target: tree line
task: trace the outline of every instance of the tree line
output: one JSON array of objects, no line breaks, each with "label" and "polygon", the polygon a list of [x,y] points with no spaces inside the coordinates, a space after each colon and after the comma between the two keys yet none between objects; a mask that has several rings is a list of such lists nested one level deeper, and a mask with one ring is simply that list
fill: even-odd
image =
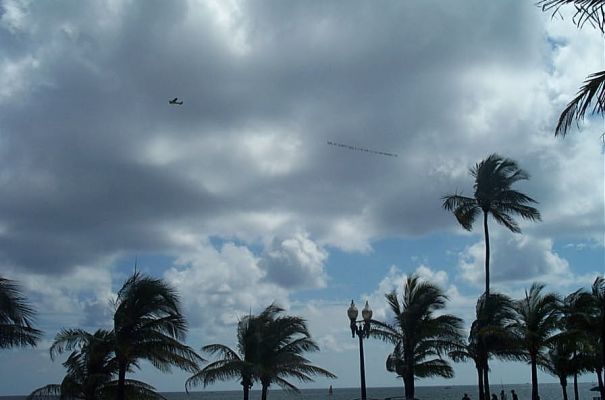
[{"label": "tree line", "polygon": [[[166,400],[152,385],[125,376],[140,368],[141,361],[147,361],[163,372],[169,372],[173,366],[193,374],[185,383],[186,390],[201,383],[205,386],[216,381],[234,378],[241,379],[245,400],[254,382],[260,382],[262,399],[266,400],[269,388],[273,384],[287,390],[298,391],[297,387],[289,381],[293,378],[300,382],[310,382],[315,375],[336,378],[331,372],[312,364],[303,354],[320,350],[313,339],[303,318],[284,314],[284,309],[273,303],[257,315],[249,315],[242,318],[237,325],[237,351],[222,344],[213,344],[202,347],[203,352],[218,356],[218,359],[201,368],[205,360],[184,342],[188,324],[182,312],[179,297],[175,289],[162,280],[134,272],[120,289],[114,302],[113,330],[99,329],[92,333],[79,329],[62,329],[56,336],[50,348],[50,356],[52,360],[65,353],[70,353],[63,364],[67,372],[61,383],[47,385],[35,390],[28,396],[29,400],[51,398],[93,400],[123,399]],[[43,332],[33,327],[34,311],[22,295],[17,284],[10,280],[0,277],[0,348],[36,346]]]},{"label": "tree line", "polygon": [[[145,360],[164,372],[176,367],[193,373],[185,383],[186,390],[199,385],[206,386],[222,380],[238,380],[242,386],[244,400],[248,400],[250,390],[256,382],[261,385],[261,400],[266,400],[271,384],[286,390],[299,391],[291,379],[310,383],[314,376],[337,378],[331,372],[310,363],[303,353],[320,351],[303,318],[286,314],[280,306],[272,304],[259,313],[242,317],[236,327],[237,347],[233,349],[223,344],[208,344],[200,350],[216,358],[209,363],[183,342],[187,328],[176,292],[162,280],[142,275],[136,272],[126,281],[115,301],[114,327],[110,330],[100,329],[92,333],[79,329],[63,329],[56,336],[50,350],[51,360],[68,351],[69,355],[63,364],[67,372],[61,384],[51,384],[35,390],[28,397],[33,400],[54,396],[64,399],[100,400],[111,399],[165,399],[151,385],[125,376],[139,368],[141,361]],[[565,296],[545,291],[545,285],[534,283],[519,300],[500,293],[485,293],[478,299],[470,333],[465,337],[462,318],[444,313],[448,298],[442,288],[411,273],[404,281],[402,291],[384,294],[393,317],[391,321],[372,320],[369,336],[392,344],[394,349],[386,358],[386,369],[402,378],[405,399],[414,399],[416,379],[437,376],[452,379],[454,371],[450,362],[472,361],[476,367],[479,399],[490,400],[489,360],[527,361],[530,367],[533,400],[539,398],[537,369],[541,368],[559,379],[564,400],[568,400],[567,389],[568,379],[572,377],[574,398],[578,400],[578,375],[596,373],[599,389],[603,393],[605,318],[605,278],[598,276],[590,288],[581,288]],[[0,348],[36,345],[43,333],[32,327],[33,311],[12,281],[0,277]]]}]

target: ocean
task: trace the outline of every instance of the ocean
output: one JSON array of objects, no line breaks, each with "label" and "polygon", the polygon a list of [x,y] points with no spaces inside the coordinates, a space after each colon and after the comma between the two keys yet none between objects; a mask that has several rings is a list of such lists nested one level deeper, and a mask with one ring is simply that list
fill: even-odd
[{"label": "ocean", "polygon": [[[340,388],[334,387],[332,396],[328,396],[328,389],[303,389],[299,394],[282,391],[278,389],[270,390],[268,394],[268,400],[355,400],[360,398],[359,388]],[[418,386],[416,390],[416,398],[420,400],[461,400],[466,392],[471,399],[478,399],[477,386]],[[162,393],[169,400],[242,400],[242,391],[212,391],[206,390],[192,393],[176,392]],[[367,399],[381,400],[403,396],[403,386],[399,387],[367,388]],[[527,400],[531,398],[531,384],[509,385],[502,386],[498,384],[491,387],[499,394],[503,388],[507,395],[507,399],[511,400],[510,389],[515,390],[520,400]],[[560,384],[540,384],[539,391],[542,400],[563,400]],[[591,400],[599,394],[590,390],[595,384],[585,383],[580,383],[580,400]],[[0,396],[0,400],[24,400],[26,396]],[[250,394],[250,400],[260,400],[260,391],[254,389]],[[573,385],[569,384],[567,389],[569,400],[573,399]]]}]

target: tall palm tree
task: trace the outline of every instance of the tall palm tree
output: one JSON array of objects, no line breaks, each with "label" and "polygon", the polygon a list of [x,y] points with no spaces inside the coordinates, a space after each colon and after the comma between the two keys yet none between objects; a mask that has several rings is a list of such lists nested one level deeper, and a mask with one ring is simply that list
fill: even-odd
[{"label": "tall palm tree", "polygon": [[138,367],[139,360],[147,360],[155,367],[163,371],[170,371],[172,365],[190,372],[194,372],[198,370],[201,359],[190,347],[182,343],[185,337],[187,326],[186,320],[181,311],[179,297],[174,289],[161,280],[142,275],[136,271],[124,284],[118,293],[115,304],[116,308],[114,316],[114,349],[118,367],[117,400],[125,400],[125,391],[126,373],[133,367]]},{"label": "tall palm tree", "polygon": [[512,215],[517,215],[524,219],[538,222],[542,217],[537,209],[528,205],[537,202],[530,197],[510,187],[517,181],[529,179],[529,173],[519,168],[515,161],[496,154],[492,154],[471,168],[470,173],[474,178],[474,197],[466,197],[457,193],[444,196],[443,208],[454,213],[455,217],[463,228],[470,231],[477,217],[483,212],[483,223],[485,242],[485,293],[489,296],[490,272],[490,246],[488,224],[488,216],[491,215],[498,223],[503,225],[513,232],[520,234],[521,230]]},{"label": "tall palm tree", "polygon": [[403,379],[405,399],[410,400],[414,399],[415,389],[414,382],[415,378],[438,376],[449,378],[453,377],[454,373],[450,365],[443,357],[449,352],[460,348],[463,340],[462,331],[462,319],[445,313],[435,317],[435,313],[443,309],[448,299],[441,288],[428,282],[422,281],[414,274],[407,277],[404,283],[402,298],[400,302],[395,291],[384,295],[394,315],[394,320],[391,324],[373,320],[373,326],[370,334],[395,345],[394,350],[387,359],[387,370],[397,373]]},{"label": "tall palm tree", "polygon": [[254,334],[259,342],[256,348],[258,352],[254,357],[255,372],[262,386],[261,399],[266,400],[269,388],[273,382],[283,389],[298,392],[298,388],[287,379],[294,378],[301,382],[313,382],[312,376],[318,375],[330,378],[337,378],[333,373],[312,364],[302,354],[306,352],[312,352],[319,351],[319,347],[311,337],[304,319],[296,316],[282,315],[284,309],[272,303],[259,315],[252,327]]},{"label": "tall palm tree", "polygon": [[0,276],[0,349],[15,347],[35,346],[40,339],[42,332],[32,327],[33,319],[35,314],[34,311],[22,295],[19,287],[15,282]]},{"label": "tall palm tree", "polygon": [[[35,390],[28,396],[29,400],[45,398],[52,396],[64,399],[101,400],[115,399],[117,367],[113,351],[113,333],[105,330],[98,330],[92,334],[80,329],[68,329],[58,333],[50,349],[50,355],[53,360],[60,354],[66,351],[72,351],[68,358],[63,364],[67,368],[67,373],[61,384],[51,384]],[[156,400],[165,399],[150,386],[140,381],[126,380],[126,390],[129,398]]]},{"label": "tall palm tree", "polygon": [[203,346],[201,350],[212,355],[217,355],[220,357],[215,361],[210,363],[187,380],[185,385],[187,390],[192,387],[201,383],[204,387],[217,381],[233,379],[239,379],[243,389],[243,400],[249,400],[249,392],[252,387],[255,378],[254,373],[255,364],[258,352],[258,345],[260,345],[254,324],[258,321],[258,317],[254,318],[250,315],[239,321],[237,328],[237,351],[227,346],[220,344],[214,344]]},{"label": "tall palm tree", "polygon": [[537,369],[539,360],[544,358],[544,353],[549,343],[552,339],[551,336],[558,326],[558,307],[559,299],[557,295],[553,293],[543,293],[544,285],[537,283],[533,283],[529,291],[525,290],[525,297],[516,302],[517,319],[511,324],[511,328],[516,332],[521,341],[525,355],[531,366],[532,390],[532,400],[539,400]]},{"label": "tall palm tree", "polygon": [[[578,122],[583,119],[592,104],[591,114],[605,114],[605,70],[588,75],[586,79],[576,95],[568,104],[559,117],[555,131],[555,135],[565,136],[568,132],[573,122]],[[587,23],[596,28],[603,34],[605,31],[605,0],[542,0],[538,2],[544,11],[552,12],[553,16],[556,15],[561,7],[572,5],[575,9],[575,14],[572,20],[580,29]]]}]

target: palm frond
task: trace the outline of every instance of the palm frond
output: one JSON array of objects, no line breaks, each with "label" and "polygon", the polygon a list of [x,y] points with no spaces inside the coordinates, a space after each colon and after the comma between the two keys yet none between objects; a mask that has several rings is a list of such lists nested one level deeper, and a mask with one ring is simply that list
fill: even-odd
[{"label": "palm frond", "polygon": [[244,374],[246,370],[252,370],[252,365],[240,360],[226,360],[222,359],[209,364],[203,369],[187,379],[185,385],[186,389],[202,384],[205,387],[218,381],[231,380],[240,378]]},{"label": "palm frond", "polygon": [[454,378],[454,371],[452,367],[444,360],[440,358],[429,360],[417,364],[414,368],[415,375],[420,378],[424,378],[438,376],[445,378]]},{"label": "palm frond", "polygon": [[0,277],[0,349],[5,348],[14,347],[35,346],[42,336],[42,332],[32,327],[35,314],[33,309],[22,295],[19,287],[14,281]]},{"label": "palm frond", "polygon": [[29,394],[26,398],[26,400],[48,400],[55,399],[61,396],[61,385],[55,384],[50,384],[37,389],[36,389]]},{"label": "palm frond", "polygon": [[89,343],[92,339],[92,335],[86,331],[81,329],[62,329],[56,336],[49,350],[51,359],[52,361],[58,355],[66,351],[71,351],[80,348]]},{"label": "palm frond", "polygon": [[470,231],[474,222],[480,213],[480,210],[476,200],[472,198],[462,196],[457,194],[454,194],[443,197],[444,202],[442,206],[445,210],[453,212],[460,225],[466,230]]},{"label": "palm frond", "polygon": [[217,354],[224,359],[239,360],[241,359],[237,352],[233,350],[227,346],[220,344],[211,344],[202,347],[202,351],[206,352],[212,355],[216,355]]},{"label": "palm frond", "polygon": [[591,112],[593,114],[603,114],[605,111],[605,71],[601,71],[588,76],[574,98],[569,103],[560,115],[555,131],[555,136],[565,136],[568,132],[573,122],[577,123],[584,118],[591,105],[593,105]]},{"label": "palm frond", "polygon": [[552,12],[552,18],[560,13],[560,8],[564,6],[573,6],[575,10],[575,13],[573,17],[573,22],[578,28],[582,28],[587,23],[604,33],[605,33],[605,5],[602,0],[540,0],[537,4],[542,7],[543,12],[544,11]]},{"label": "palm frond", "polygon": [[[137,380],[127,379],[125,382],[125,393],[127,399],[140,400],[168,400],[163,396],[157,392],[153,386]],[[113,381],[104,386],[99,391],[100,399],[112,399],[116,398],[118,382],[117,381]]]},{"label": "palm frond", "polygon": [[275,379],[274,377],[274,382],[284,390],[291,392],[297,393],[301,392],[300,391],[296,386],[284,379],[280,377],[276,377]]}]

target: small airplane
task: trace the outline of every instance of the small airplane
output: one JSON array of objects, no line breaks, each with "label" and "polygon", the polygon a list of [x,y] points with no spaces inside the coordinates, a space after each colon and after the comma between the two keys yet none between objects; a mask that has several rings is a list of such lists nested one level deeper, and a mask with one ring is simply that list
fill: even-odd
[{"label": "small airplane", "polygon": [[178,97],[173,98],[175,99],[169,100],[169,104],[178,105],[182,105],[183,103],[182,99],[179,103],[178,98]]}]

